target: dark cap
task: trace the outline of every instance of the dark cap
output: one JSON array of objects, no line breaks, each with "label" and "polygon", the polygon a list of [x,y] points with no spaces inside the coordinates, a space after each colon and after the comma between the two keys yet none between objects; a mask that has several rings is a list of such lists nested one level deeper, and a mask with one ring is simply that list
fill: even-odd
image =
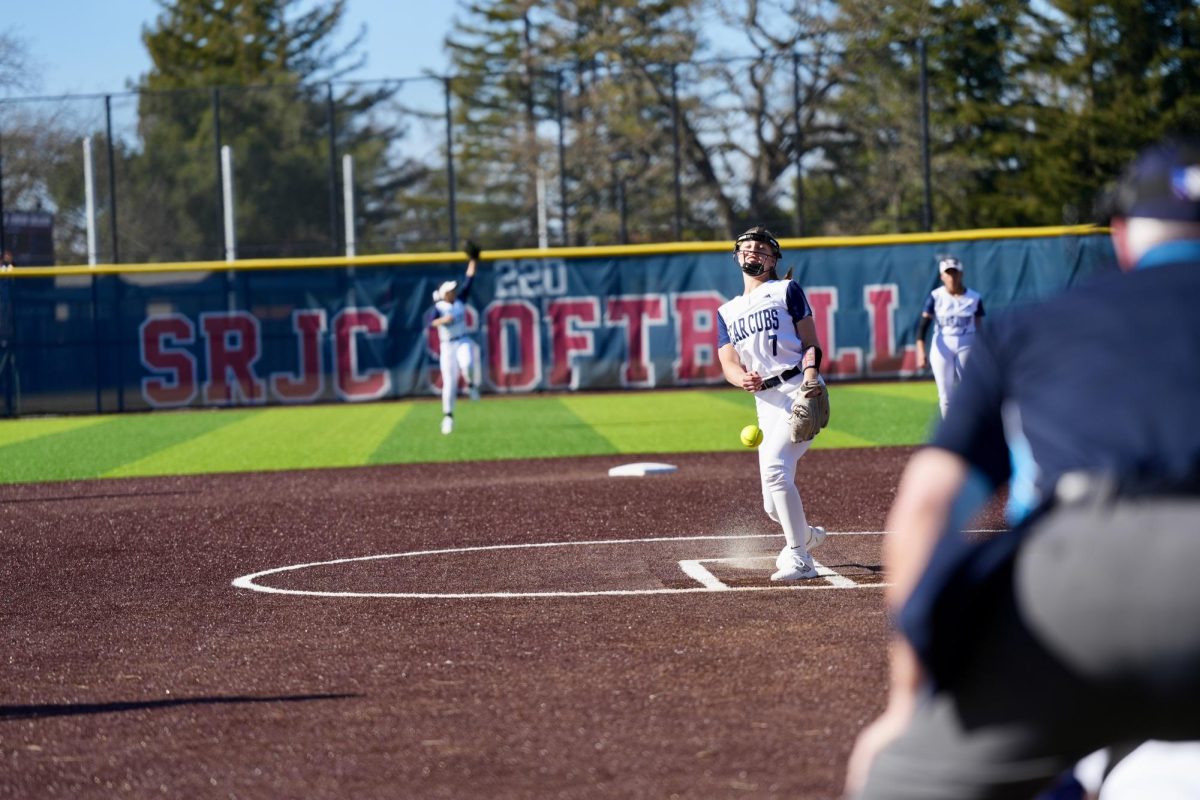
[{"label": "dark cap", "polygon": [[1177,137],[1165,140],[1142,151],[1126,169],[1115,187],[1101,203],[1101,214],[1104,219],[1115,217],[1141,217],[1190,222],[1200,222],[1200,137]]}]

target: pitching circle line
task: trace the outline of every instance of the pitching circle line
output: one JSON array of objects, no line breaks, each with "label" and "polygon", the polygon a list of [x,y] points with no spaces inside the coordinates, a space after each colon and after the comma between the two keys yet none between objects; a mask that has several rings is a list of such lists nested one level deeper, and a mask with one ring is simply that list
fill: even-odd
[{"label": "pitching circle line", "polygon": [[[578,591],[437,593],[429,592],[353,592],[286,589],[262,585],[256,581],[266,576],[316,567],[356,562],[400,558],[504,550],[690,541],[768,538],[780,538],[778,533],[741,535],[694,536],[624,539],[593,541],[531,543],[447,548],[345,558],[272,568],[236,578],[231,583],[236,588],[272,594],[329,597],[420,599],[539,598],[552,598],[606,596],[630,596],[664,594],[687,594],[724,592],[871,589],[883,588],[886,584],[881,583],[849,586],[793,584],[781,585],[713,588],[706,586],[679,588]],[[834,532],[829,535],[883,535],[880,531]]]}]

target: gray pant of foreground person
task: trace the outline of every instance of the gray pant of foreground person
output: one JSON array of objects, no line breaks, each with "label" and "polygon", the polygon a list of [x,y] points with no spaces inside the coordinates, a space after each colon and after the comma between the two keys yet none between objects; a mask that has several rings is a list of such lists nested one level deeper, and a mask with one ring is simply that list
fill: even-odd
[{"label": "gray pant of foreground person", "polygon": [[1014,563],[1013,592],[987,616],[971,620],[978,639],[952,692],[940,692],[924,701],[906,732],[878,756],[860,800],[977,800],[983,798],[1031,798],[1079,759],[1111,742],[1200,739],[1200,498],[1143,496],[1101,500],[1056,508],[1038,520]]}]

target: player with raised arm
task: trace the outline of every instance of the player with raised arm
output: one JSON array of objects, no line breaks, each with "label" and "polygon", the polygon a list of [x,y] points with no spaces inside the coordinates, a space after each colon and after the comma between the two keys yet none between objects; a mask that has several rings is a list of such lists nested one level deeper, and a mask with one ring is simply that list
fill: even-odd
[{"label": "player with raised arm", "polygon": [[[926,300],[916,333],[916,366],[919,371],[928,363],[932,370],[939,397],[940,414],[945,417],[953,392],[959,383],[984,313],[983,301],[980,293],[965,286],[963,262],[952,256],[944,255],[938,257],[939,276],[943,285],[932,291]],[[931,349],[927,356],[925,339],[930,323],[935,321],[936,326]]]},{"label": "player with raised arm", "polygon": [[757,226],[740,235],[734,243],[735,259],[743,273],[744,292],[718,308],[718,355],[726,381],[754,394],[758,423],[764,437],[758,451],[763,504],[768,515],[781,525],[786,542],[777,559],[772,581],[799,580],[817,577],[810,550],[825,541],[825,529],[809,526],[795,481],[797,462],[810,447],[812,438],[829,422],[828,394],[820,374],[821,354],[811,308],[801,287],[788,276],[781,280],[775,272],[782,255],[778,242],[766,227]]},{"label": "player with raised arm", "polygon": [[464,251],[469,260],[463,281],[445,281],[433,293],[436,317],[430,323],[438,329],[440,345],[439,363],[442,379],[442,396],[443,418],[441,424],[441,433],[448,436],[453,430],[453,417],[460,374],[468,382],[470,398],[474,400],[479,399],[479,388],[473,383],[474,369],[474,345],[467,332],[465,303],[475,276],[481,251],[477,244],[467,240]]}]

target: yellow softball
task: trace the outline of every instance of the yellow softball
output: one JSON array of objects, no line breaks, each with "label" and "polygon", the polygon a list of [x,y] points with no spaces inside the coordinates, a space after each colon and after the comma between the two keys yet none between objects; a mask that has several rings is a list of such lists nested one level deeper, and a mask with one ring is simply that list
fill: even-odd
[{"label": "yellow softball", "polygon": [[754,448],[761,444],[763,438],[763,434],[759,427],[753,423],[744,427],[740,433],[740,439],[742,444],[749,448]]}]

